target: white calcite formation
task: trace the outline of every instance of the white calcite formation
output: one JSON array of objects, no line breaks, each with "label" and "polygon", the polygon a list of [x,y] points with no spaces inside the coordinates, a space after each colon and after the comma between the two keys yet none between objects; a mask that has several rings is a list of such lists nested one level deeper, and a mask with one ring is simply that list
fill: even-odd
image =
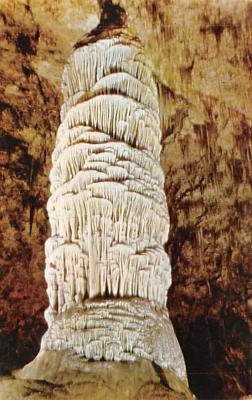
[{"label": "white calcite formation", "polygon": [[55,150],[52,157],[53,165],[50,176],[52,194],[48,202],[48,210],[52,233],[46,244],[46,268],[45,273],[50,306],[45,313],[49,328],[42,341],[42,349],[68,349],[88,359],[103,360],[134,360],[140,356],[154,361],[161,366],[172,368],[181,379],[186,377],[184,361],[170,321],[166,307],[168,289],[171,283],[171,269],[168,257],[163,247],[168,238],[169,218],[165,194],[163,189],[164,177],[159,163],[161,135],[156,85],[139,42],[120,30],[113,37],[87,43],[73,52],[64,70],[62,87],[64,102],[61,111],[62,122],[58,130]]}]

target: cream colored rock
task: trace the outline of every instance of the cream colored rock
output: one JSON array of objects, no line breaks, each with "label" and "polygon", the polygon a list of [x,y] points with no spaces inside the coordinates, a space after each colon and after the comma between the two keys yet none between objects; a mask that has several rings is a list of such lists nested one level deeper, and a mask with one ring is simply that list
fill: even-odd
[{"label": "cream colored rock", "polygon": [[[153,361],[159,366],[170,369],[182,380],[186,381],[186,372],[183,357],[166,308],[168,290],[171,283],[171,269],[169,259],[163,247],[168,238],[169,218],[163,186],[164,178],[160,165],[161,135],[156,86],[146,57],[139,41],[132,37],[123,29],[116,29],[110,37],[85,44],[74,51],[65,67],[62,84],[64,102],[61,112],[62,122],[58,130],[51,174],[51,196],[48,202],[48,211],[53,235],[46,241],[46,264],[45,275],[48,287],[49,306],[45,313],[49,328],[42,340],[41,350],[67,350],[87,359],[100,360],[135,361],[140,357]],[[32,373],[33,363],[25,369]]]}]

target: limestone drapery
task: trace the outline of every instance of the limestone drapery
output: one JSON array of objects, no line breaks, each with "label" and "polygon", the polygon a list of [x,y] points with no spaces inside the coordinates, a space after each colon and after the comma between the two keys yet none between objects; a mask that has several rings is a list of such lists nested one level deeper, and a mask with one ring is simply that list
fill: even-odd
[{"label": "limestone drapery", "polygon": [[50,176],[52,194],[48,202],[48,211],[52,233],[46,244],[46,264],[45,275],[48,286],[49,306],[45,314],[49,328],[42,341],[42,348],[55,349],[69,349],[89,359],[122,360],[133,360],[140,356],[154,361],[161,366],[173,369],[180,378],[184,379],[186,375],[184,361],[166,309],[167,292],[171,282],[171,269],[168,257],[163,247],[168,238],[169,218],[163,186],[164,178],[159,162],[161,137],[157,90],[148,62],[139,41],[120,28],[112,37],[85,44],[74,51],[64,69],[62,88],[64,103],[61,110],[62,122],[58,130],[55,150],[52,157],[53,165]]}]

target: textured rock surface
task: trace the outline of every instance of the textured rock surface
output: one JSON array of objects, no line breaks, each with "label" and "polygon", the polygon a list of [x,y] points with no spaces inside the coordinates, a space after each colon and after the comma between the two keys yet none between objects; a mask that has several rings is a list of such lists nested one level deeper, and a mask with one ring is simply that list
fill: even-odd
[{"label": "textured rock surface", "polygon": [[[26,380],[26,367],[22,373],[23,380],[18,379],[20,372],[15,373],[17,379],[3,378],[0,382],[0,392],[5,400],[22,400],[27,398],[37,400],[48,398],[58,400],[62,399],[71,400],[83,399],[102,400],[148,400],[152,399],[183,400],[193,400],[194,396],[190,392],[187,386],[180,381],[170,372],[163,370],[150,362],[145,360],[140,360],[134,363],[118,362],[86,362],[75,357],[66,352],[60,351],[47,351],[42,353],[40,358],[36,358],[35,363],[33,363],[32,374],[33,380]],[[44,380],[35,380],[38,376]],[[31,371],[27,374],[31,377]]]},{"label": "textured rock surface", "polygon": [[77,48],[70,57],[64,70],[62,85],[64,101],[61,111],[61,123],[57,132],[56,145],[52,155],[53,166],[50,172],[51,194],[47,207],[51,229],[51,236],[46,243],[46,278],[50,303],[48,313],[63,312],[88,298],[105,297],[138,297],[147,299],[166,309],[167,299],[167,291],[171,283],[171,271],[169,259],[163,248],[168,236],[169,218],[164,189],[164,175],[160,166],[161,136],[157,90],[148,62],[139,42],[125,30],[114,29],[111,34],[112,38],[99,38],[93,43],[92,38],[84,45]]},{"label": "textured rock surface", "polygon": [[[249,327],[248,314],[251,310],[251,295],[248,291],[250,254],[249,244],[251,233],[251,190],[249,178],[251,174],[251,76],[252,6],[250,1],[174,1],[153,2],[121,1],[121,6],[127,5],[130,26],[140,35],[152,60],[155,74],[163,85],[160,89],[163,108],[163,146],[162,165],[166,173],[166,190],[171,220],[171,230],[167,250],[172,256],[174,286],[169,293],[170,309],[185,356],[193,391],[201,397],[220,398],[236,398],[249,393],[249,357],[248,353]],[[48,174],[51,166],[50,158],[59,121],[58,107],[62,101],[59,86],[63,66],[74,42],[97,24],[101,10],[95,1],[25,2],[1,0],[1,44],[2,52],[0,60],[1,114],[0,164],[1,182],[1,238],[0,359],[3,370],[26,363],[38,352],[40,338],[46,327],[43,317],[43,311],[47,305],[46,286],[43,278],[44,264],[43,244],[49,233],[45,204],[49,194]]]},{"label": "textured rock surface", "polygon": [[[50,172],[51,194],[47,206],[52,235],[46,241],[46,263],[45,274],[49,304],[45,313],[48,329],[41,342],[41,349],[68,349],[88,359],[99,360],[132,361],[139,357],[154,361],[160,366],[170,368],[182,379],[186,379],[186,371],[183,357],[169,318],[167,307],[167,295],[171,282],[171,265],[164,248],[168,238],[169,217],[164,188],[164,174],[160,166],[161,138],[157,85],[154,80],[148,59],[138,38],[131,35],[126,28],[113,28],[109,22],[104,29],[100,28],[78,43],[65,66],[61,85],[64,99],[61,109],[61,123],[57,132],[55,148],[52,155],[52,168]],[[121,10],[121,21],[124,14]]]}]

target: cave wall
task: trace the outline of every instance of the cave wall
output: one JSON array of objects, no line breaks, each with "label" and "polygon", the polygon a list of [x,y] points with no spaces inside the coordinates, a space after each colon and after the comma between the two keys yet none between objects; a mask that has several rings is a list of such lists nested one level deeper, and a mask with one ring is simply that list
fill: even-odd
[{"label": "cave wall", "polygon": [[[166,175],[165,187],[171,220],[170,232],[167,250],[171,257],[173,269],[173,285],[169,293],[169,310],[185,356],[192,390],[201,398],[238,398],[249,393],[249,314],[252,308],[251,294],[249,290],[249,266],[251,258],[251,182],[252,2],[248,1],[176,0],[145,1],[117,0],[117,4],[126,9],[128,25],[141,39],[151,60],[156,79],[159,85],[163,135],[162,166]],[[48,174],[51,167],[51,154],[59,121],[59,108],[62,102],[60,84],[63,67],[74,43],[98,24],[101,12],[101,2],[82,0],[39,1],[31,0],[0,0],[0,41],[1,47],[0,70],[0,145],[1,213],[0,236],[1,249],[0,266],[0,368],[3,373],[32,359],[39,349],[40,339],[46,328],[43,312],[47,305],[46,286],[44,279],[44,242],[50,234],[45,204],[49,196]]]}]

